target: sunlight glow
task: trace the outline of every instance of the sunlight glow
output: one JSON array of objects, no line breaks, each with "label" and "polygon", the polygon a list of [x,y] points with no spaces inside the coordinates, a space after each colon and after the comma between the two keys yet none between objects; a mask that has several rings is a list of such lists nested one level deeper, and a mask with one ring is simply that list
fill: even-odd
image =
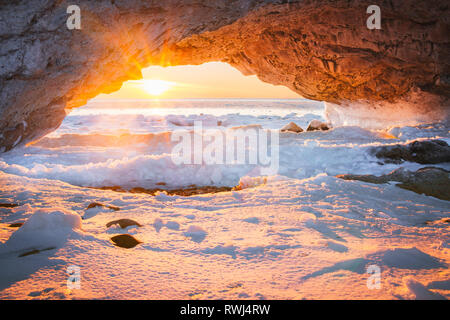
[{"label": "sunlight glow", "polygon": [[133,80],[126,81],[119,90],[109,94],[101,94],[95,98],[99,100],[139,99],[143,100],[148,99],[222,99],[226,98],[237,99],[296,99],[303,98],[289,88],[282,86],[277,86],[265,83],[258,79],[256,75],[250,76],[245,76],[239,71],[226,63],[220,62],[211,62],[196,66],[192,65],[164,67],[154,65],[150,67],[143,69],[141,75],[130,75]]},{"label": "sunlight glow", "polygon": [[174,83],[172,82],[161,80],[151,80],[147,79],[142,81],[142,84],[145,91],[151,95],[156,96],[158,96],[162,94],[171,89],[174,85]]}]

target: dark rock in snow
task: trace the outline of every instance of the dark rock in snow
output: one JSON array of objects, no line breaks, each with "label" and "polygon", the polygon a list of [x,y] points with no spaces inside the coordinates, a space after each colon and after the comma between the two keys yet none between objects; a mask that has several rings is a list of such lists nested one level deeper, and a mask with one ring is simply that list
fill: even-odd
[{"label": "dark rock in snow", "polygon": [[8,227],[13,228],[19,228],[25,223],[20,222],[18,223],[13,223],[8,226]]},{"label": "dark rock in snow", "polygon": [[290,122],[290,123],[284,126],[280,131],[283,132],[288,132],[299,133],[303,132],[303,129],[293,122]]},{"label": "dark rock in snow", "polygon": [[131,219],[118,219],[120,220],[115,220],[110,222],[106,224],[107,229],[108,228],[112,226],[117,224],[118,225],[123,229],[133,225],[135,226],[142,227],[142,225],[135,221]]},{"label": "dark rock in snow", "polygon": [[143,243],[132,236],[127,234],[120,234],[122,235],[118,235],[111,238],[112,241],[116,246],[129,249],[134,247],[141,243]]},{"label": "dark rock in snow", "polygon": [[114,206],[106,205],[99,203],[94,202],[90,204],[89,204],[87,208],[87,210],[98,207],[102,207],[113,210],[114,211],[118,211],[121,209],[118,207]]},{"label": "dark rock in snow", "polygon": [[384,159],[386,163],[401,163],[404,161],[416,162],[422,164],[435,164],[445,162],[450,162],[450,147],[445,141],[439,140],[431,140],[427,141],[415,141],[407,145],[401,145],[399,144],[391,146],[374,147],[369,151],[378,158]]},{"label": "dark rock in snow", "polygon": [[357,180],[370,183],[382,184],[391,181],[402,182],[396,185],[398,187],[418,193],[449,201],[450,199],[450,172],[441,168],[427,167],[414,172],[409,171],[402,168],[395,170],[389,174],[380,176],[368,175],[355,175],[349,174],[343,175],[339,175],[336,177],[346,180]]},{"label": "dark rock in snow", "polygon": [[307,129],[307,131],[319,131],[317,130],[325,131],[330,129],[330,126],[327,124],[318,120],[312,120],[308,126]]},{"label": "dark rock in snow", "polygon": [[19,206],[18,204],[10,203],[0,203],[0,208],[13,208]]}]

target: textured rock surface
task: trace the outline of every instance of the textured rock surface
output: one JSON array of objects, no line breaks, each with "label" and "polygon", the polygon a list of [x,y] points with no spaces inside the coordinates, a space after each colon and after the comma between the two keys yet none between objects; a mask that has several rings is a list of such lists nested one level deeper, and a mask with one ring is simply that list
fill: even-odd
[{"label": "textured rock surface", "polygon": [[404,161],[416,162],[422,164],[434,164],[446,162],[450,162],[450,147],[444,140],[431,140],[429,141],[415,141],[407,145],[399,145],[374,147],[370,150],[372,154],[388,163],[401,163]]},{"label": "textured rock surface", "polygon": [[138,240],[132,236],[128,234],[120,234],[122,235],[117,235],[112,237],[111,239],[115,246],[116,245],[118,247],[127,248],[128,249],[133,248],[142,242]]},{"label": "textured rock surface", "polygon": [[142,227],[142,225],[135,221],[131,219],[118,219],[120,220],[115,220],[107,223],[105,227],[109,228],[114,225],[116,225],[120,226],[120,228],[124,229],[130,226],[133,226]]},{"label": "textured rock surface", "polygon": [[178,0],[156,1],[119,0],[77,1],[82,12],[81,30],[66,29],[67,7],[71,2],[59,0],[0,0],[0,149],[7,150],[17,145],[40,137],[58,127],[65,115],[65,110],[84,105],[87,100],[99,94],[118,90],[125,80],[141,78],[141,69],[151,65],[199,64],[210,61],[222,61],[231,64],[247,75],[256,74],[264,81],[279,85],[285,85],[307,98],[326,101],[345,106],[351,101],[358,101],[362,108],[377,102],[386,102],[392,108],[413,90],[426,93],[431,98],[415,106],[418,113],[448,109],[448,99],[450,95],[449,1],[427,0],[377,1],[382,13],[382,30],[369,30],[366,26],[366,9],[374,1],[326,0],[283,1],[279,0]]},{"label": "textured rock surface", "polygon": [[353,175],[349,174],[337,176],[340,178],[347,180],[356,180],[378,184],[388,183],[390,181],[394,181],[401,182],[395,186],[421,194],[432,196],[441,199],[450,201],[450,175],[448,171],[440,168],[429,167],[420,169],[416,172],[412,172],[401,168],[394,171],[389,174],[380,176],[379,177],[372,175]]},{"label": "textured rock surface", "polygon": [[280,131],[283,132],[288,132],[299,133],[303,132],[303,129],[293,122],[291,122],[281,128]]},{"label": "textured rock surface", "polygon": [[312,120],[309,124],[307,128],[307,131],[316,131],[320,130],[325,131],[330,129],[328,124],[322,122],[318,120]]}]

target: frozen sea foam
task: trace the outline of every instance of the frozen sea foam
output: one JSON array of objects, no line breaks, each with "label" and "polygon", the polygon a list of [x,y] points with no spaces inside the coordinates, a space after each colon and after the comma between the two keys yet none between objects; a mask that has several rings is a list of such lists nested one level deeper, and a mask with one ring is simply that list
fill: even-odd
[{"label": "frozen sea foam", "polygon": [[25,222],[23,226],[13,233],[9,239],[0,248],[0,253],[10,252],[34,249],[44,249],[57,247],[63,244],[74,230],[81,230],[82,225],[82,221],[79,215],[66,209],[39,209]]}]

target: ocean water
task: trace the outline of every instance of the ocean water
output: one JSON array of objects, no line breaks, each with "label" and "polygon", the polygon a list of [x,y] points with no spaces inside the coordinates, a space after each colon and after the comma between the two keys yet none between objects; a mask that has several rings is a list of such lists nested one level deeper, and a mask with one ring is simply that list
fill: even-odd
[{"label": "ocean water", "polygon": [[214,120],[226,122],[230,125],[243,125],[249,123],[258,123],[267,128],[277,128],[278,122],[271,125],[270,120],[280,120],[281,118],[302,117],[301,121],[306,126],[309,119],[324,119],[324,103],[305,99],[291,100],[245,99],[189,99],[185,100],[95,100],[80,108],[75,109],[70,112],[60,128],[51,135],[58,136],[65,133],[73,133],[81,129],[86,133],[111,133],[122,132],[139,133],[160,132],[185,127],[179,121],[185,120],[184,124],[188,124],[189,120],[198,120],[203,121],[205,125]]},{"label": "ocean water", "polygon": [[[272,156],[272,175],[298,179],[310,178],[322,174],[330,175],[347,174],[385,174],[400,166],[392,164],[380,165],[378,160],[369,154],[368,149],[372,146],[407,142],[415,139],[438,138],[448,140],[449,136],[448,125],[444,122],[411,127],[396,127],[376,131],[354,126],[338,127],[326,132],[280,133],[279,129],[292,121],[304,129],[313,120],[325,121],[324,103],[307,100],[217,100],[159,100],[92,101],[85,106],[74,110],[67,116],[60,128],[34,144],[16,149],[0,156],[0,170],[22,176],[64,181],[77,186],[92,187],[115,186],[152,188],[162,184],[170,188],[186,187],[191,185],[204,186],[235,186],[245,177],[255,177],[267,175],[260,163],[212,163],[184,164],[174,163],[173,154],[177,143],[173,138],[173,133],[179,131],[194,133],[195,123],[201,123],[204,130],[214,130],[225,133],[237,128],[265,130],[267,134],[276,133],[278,137],[276,160]],[[419,164],[407,163],[402,165],[412,170],[420,168]],[[192,150],[193,154],[206,151],[207,143],[199,150]],[[248,160],[251,146],[246,146]]]}]

